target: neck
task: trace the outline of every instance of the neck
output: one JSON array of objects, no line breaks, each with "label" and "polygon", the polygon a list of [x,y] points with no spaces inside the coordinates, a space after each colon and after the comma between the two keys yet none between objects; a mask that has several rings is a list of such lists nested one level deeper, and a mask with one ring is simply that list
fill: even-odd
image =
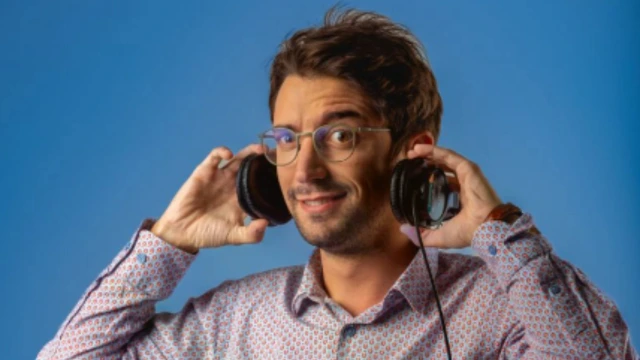
[{"label": "neck", "polygon": [[385,238],[375,242],[382,245],[369,253],[348,256],[329,253],[320,249],[324,285],[328,295],[354,317],[382,301],[389,290],[405,270],[415,256],[417,249],[411,242],[407,240],[406,236],[398,231],[385,231],[380,233],[380,236]]}]

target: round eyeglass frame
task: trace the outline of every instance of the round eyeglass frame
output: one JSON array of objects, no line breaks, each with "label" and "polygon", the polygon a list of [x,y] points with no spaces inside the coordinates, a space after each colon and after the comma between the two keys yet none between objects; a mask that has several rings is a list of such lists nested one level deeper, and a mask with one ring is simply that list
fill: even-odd
[{"label": "round eyeglass frame", "polygon": [[[355,127],[340,123],[335,124],[329,124],[321,126],[312,131],[306,132],[297,132],[285,127],[274,127],[259,134],[258,135],[261,145],[266,152],[267,147],[265,144],[266,133],[278,129],[283,129],[289,131],[295,135],[295,153],[290,161],[280,164],[278,164],[270,159],[270,157],[265,155],[265,157],[269,162],[275,166],[285,166],[294,162],[298,155],[300,150],[300,138],[304,136],[311,136],[312,142],[314,149],[319,156],[326,161],[336,163],[348,160],[354,153],[356,146],[356,134],[360,132],[387,132],[392,130],[388,128],[378,127]],[[341,127],[351,130],[353,137],[353,143],[349,154],[344,159],[338,160],[332,160],[327,158],[318,147],[316,140],[316,133],[322,129],[328,129],[328,133],[333,127]]]}]

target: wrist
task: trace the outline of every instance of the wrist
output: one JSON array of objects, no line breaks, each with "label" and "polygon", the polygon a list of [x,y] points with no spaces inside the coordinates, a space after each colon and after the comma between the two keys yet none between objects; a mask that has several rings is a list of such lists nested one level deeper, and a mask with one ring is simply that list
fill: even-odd
[{"label": "wrist", "polygon": [[503,203],[494,207],[484,220],[484,222],[493,221],[500,221],[511,225],[517,221],[523,213],[520,208],[515,205],[511,203]]},{"label": "wrist", "polygon": [[[493,221],[499,221],[505,223],[509,225],[513,225],[523,214],[522,210],[514,204],[510,203],[505,203],[497,206],[492,210],[486,218],[484,222]],[[534,235],[539,235],[540,233],[538,229],[534,225],[526,231]]]},{"label": "wrist", "polygon": [[167,224],[160,219],[153,225],[149,231],[155,235],[155,236],[173,246],[183,251],[194,255],[198,253],[199,249],[195,246],[183,244],[175,240],[170,235],[171,232]]}]

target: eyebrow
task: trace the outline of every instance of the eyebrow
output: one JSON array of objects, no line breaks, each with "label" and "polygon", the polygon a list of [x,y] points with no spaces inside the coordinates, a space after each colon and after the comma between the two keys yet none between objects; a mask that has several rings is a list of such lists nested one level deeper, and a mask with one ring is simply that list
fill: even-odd
[{"label": "eyebrow", "polygon": [[[324,125],[348,118],[352,118],[360,120],[364,120],[363,114],[355,110],[349,109],[344,110],[330,111],[324,113],[321,118],[320,126]],[[294,127],[290,124],[283,124],[276,127],[286,127],[284,128],[294,129]]]},{"label": "eyebrow", "polygon": [[321,121],[322,124],[325,124],[337,121],[346,118],[350,118],[363,119],[363,115],[355,110],[347,109],[349,110],[331,111],[323,114]]}]

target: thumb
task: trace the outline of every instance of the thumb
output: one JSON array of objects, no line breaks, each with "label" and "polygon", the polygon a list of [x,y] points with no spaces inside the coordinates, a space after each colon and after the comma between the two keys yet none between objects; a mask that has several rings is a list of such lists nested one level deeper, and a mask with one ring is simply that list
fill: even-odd
[{"label": "thumb", "polygon": [[427,234],[422,233],[423,237],[422,239],[425,246],[434,247],[445,249],[452,248],[462,248],[460,237],[460,230],[463,226],[461,217],[454,217],[454,218],[443,223],[442,226],[434,230],[430,230]]},{"label": "thumb", "polygon": [[268,221],[264,219],[255,219],[250,222],[247,226],[234,226],[230,231],[227,239],[228,243],[237,245],[244,244],[256,243],[260,242],[263,238],[265,232],[268,225]]},{"label": "thumb", "polygon": [[[407,223],[405,223],[400,226],[400,231],[404,234],[418,247],[420,247],[420,243],[417,231],[416,232],[416,227]],[[433,231],[424,228],[420,234],[423,241],[423,245],[427,246],[426,237]]]}]

